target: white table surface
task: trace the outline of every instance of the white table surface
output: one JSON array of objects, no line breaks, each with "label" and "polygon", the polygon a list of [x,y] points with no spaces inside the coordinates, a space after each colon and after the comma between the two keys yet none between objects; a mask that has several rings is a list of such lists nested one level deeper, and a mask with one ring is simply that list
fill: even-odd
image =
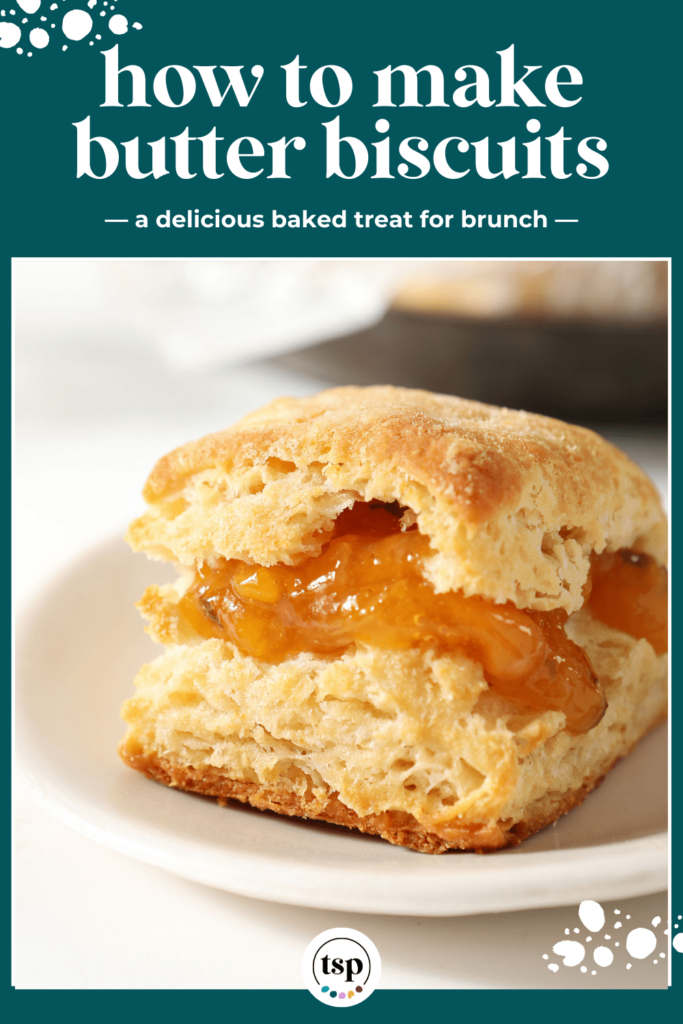
[{"label": "white table surface", "polygon": [[[252,900],[187,882],[94,844],[49,817],[35,802],[24,781],[15,786],[14,955],[13,984],[20,989],[195,988],[301,988],[300,959],[309,941],[324,929],[344,924],[365,932],[378,946],[383,962],[382,988],[583,988],[666,987],[670,946],[662,935],[663,959],[634,962],[632,970],[597,967],[587,959],[588,971],[562,966],[553,974],[542,954],[552,954],[552,945],[580,924],[576,906],[463,918],[409,918],[319,911]],[[320,385],[262,368],[246,367],[194,376],[168,370],[154,356],[82,347],[50,349],[48,345],[20,337],[17,350],[17,421],[15,487],[15,605],[18,618],[42,586],[82,551],[118,531],[143,507],[138,491],[157,456],[192,437],[226,425],[278,394],[315,392]],[[648,468],[662,489],[666,488],[666,457],[660,434],[644,430],[610,435]],[[635,925],[649,926],[654,917],[668,918],[666,893],[605,904],[608,921],[617,909]]]}]

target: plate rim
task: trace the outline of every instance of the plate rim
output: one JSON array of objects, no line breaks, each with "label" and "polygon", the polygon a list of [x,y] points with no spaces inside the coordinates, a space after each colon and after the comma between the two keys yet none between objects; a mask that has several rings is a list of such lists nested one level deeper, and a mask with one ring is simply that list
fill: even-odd
[{"label": "plate rim", "polygon": [[[308,908],[401,916],[447,917],[572,905],[582,899],[573,893],[590,888],[590,898],[598,901],[628,898],[666,890],[668,877],[668,831],[616,842],[561,850],[532,851],[521,856],[502,858],[456,851],[459,864],[465,856],[485,865],[464,900],[460,885],[464,877],[472,882],[471,872],[454,873],[440,877],[413,876],[413,897],[386,905],[386,886],[380,886],[374,900],[366,892],[354,898],[353,877],[364,873],[364,866],[350,867],[340,874],[336,866],[320,865],[313,874],[309,863],[282,866],[276,855],[223,851],[222,870],[215,870],[215,851],[192,864],[178,856],[178,848],[190,851],[196,846],[190,840],[175,838],[166,852],[145,839],[143,830],[134,827],[129,831],[103,826],[68,806],[59,792],[50,792],[25,765],[17,764],[18,775],[27,783],[32,799],[51,816],[75,832],[104,847],[193,882],[251,898]],[[402,881],[410,866],[384,867],[394,886]],[[515,882],[533,876],[534,888],[515,889]],[[585,882],[586,861],[593,865],[593,876]],[[557,887],[557,872],[564,871],[562,887]],[[644,870],[641,860],[645,854],[650,862]],[[116,812],[108,811],[108,818],[116,817]],[[597,864],[601,877],[595,878]],[[262,880],[256,880],[256,867]],[[158,784],[144,779],[151,787]]]}]

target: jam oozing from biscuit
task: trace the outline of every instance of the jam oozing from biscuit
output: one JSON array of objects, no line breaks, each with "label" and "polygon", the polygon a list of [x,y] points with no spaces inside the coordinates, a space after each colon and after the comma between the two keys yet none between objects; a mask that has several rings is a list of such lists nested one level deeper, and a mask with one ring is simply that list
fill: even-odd
[{"label": "jam oozing from biscuit", "polygon": [[[360,501],[340,515],[321,553],[295,566],[264,567],[233,560],[198,567],[196,579],[181,602],[181,610],[201,636],[231,639],[242,651],[258,659],[276,663],[304,651],[337,656],[355,642],[392,650],[433,647],[442,652],[460,651],[480,663],[489,686],[525,714],[557,709],[567,715],[566,728],[573,733],[585,732],[599,722],[607,705],[586,653],[568,638],[563,628],[568,615],[562,611],[541,612],[518,610],[512,603],[496,604],[477,596],[467,597],[457,592],[437,593],[423,575],[423,561],[432,553],[428,540],[414,526],[402,532],[400,507]],[[611,594],[624,582],[629,594],[618,607],[619,628],[645,629],[646,614],[628,616],[632,598],[651,586],[650,569],[642,578],[629,575],[626,584],[600,556],[594,563],[594,588],[590,597],[592,613],[602,618],[604,605],[610,606]],[[617,570],[628,573],[639,566],[618,554]],[[643,608],[650,608],[647,598],[642,599]]]},{"label": "jam oozing from biscuit", "polygon": [[659,656],[668,650],[668,571],[650,556],[627,549],[611,553],[604,553],[593,558],[590,579],[590,592],[587,603],[593,616],[609,626],[625,632],[635,638],[648,640]]}]

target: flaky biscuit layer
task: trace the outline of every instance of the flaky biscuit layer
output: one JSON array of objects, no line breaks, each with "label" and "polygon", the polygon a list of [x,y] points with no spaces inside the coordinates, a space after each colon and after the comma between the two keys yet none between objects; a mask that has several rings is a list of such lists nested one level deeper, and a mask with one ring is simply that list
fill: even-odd
[{"label": "flaky biscuit layer", "polygon": [[580,609],[591,553],[634,546],[666,561],[666,525],[653,484],[626,456],[592,432],[544,417],[420,391],[389,387],[332,389],[310,398],[279,400],[240,421],[236,426],[178,449],[157,463],[144,491],[149,510],[130,527],[128,539],[134,549],[187,566],[224,557],[266,565],[292,563],[319,552],[336,515],[357,500],[397,501],[415,511],[420,531],[429,536],[435,555],[427,563],[427,574],[438,591],[457,590],[535,610]]},{"label": "flaky biscuit layer", "polygon": [[572,737],[563,728],[564,716],[560,711],[522,717],[488,688],[479,665],[461,655],[352,649],[337,660],[304,654],[278,665],[267,665],[240,654],[234,646],[217,639],[172,649],[139,672],[136,695],[123,706],[129,728],[120,750],[126,762],[160,781],[197,792],[246,800],[256,806],[351,825],[429,853],[451,848],[490,849],[516,842],[578,803],[666,712],[666,657],[657,658],[649,644],[602,625],[584,611],[571,618],[567,631],[587,652],[605,689],[609,705],[604,719],[590,732]]}]

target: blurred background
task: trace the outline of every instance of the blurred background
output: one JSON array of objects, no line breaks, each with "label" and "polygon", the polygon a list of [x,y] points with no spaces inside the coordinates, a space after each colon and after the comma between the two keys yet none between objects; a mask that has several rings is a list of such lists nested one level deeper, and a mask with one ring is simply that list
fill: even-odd
[{"label": "blurred background", "polygon": [[228,425],[245,413],[283,394],[306,395],[329,385],[385,383],[420,387],[556,416],[593,426],[629,452],[655,479],[663,492],[666,487],[667,357],[667,262],[659,261],[175,261],[16,260],[13,267],[16,386],[16,526],[29,551],[15,580],[19,600],[80,550],[117,530],[142,509],[139,492],[156,458],[180,443]]}]

